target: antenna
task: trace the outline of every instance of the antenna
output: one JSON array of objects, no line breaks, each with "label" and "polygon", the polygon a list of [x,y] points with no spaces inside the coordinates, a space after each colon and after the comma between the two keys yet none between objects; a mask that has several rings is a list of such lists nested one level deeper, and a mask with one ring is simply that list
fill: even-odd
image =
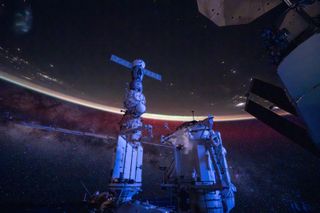
[{"label": "antenna", "polygon": [[[87,188],[85,184],[81,181],[80,181],[83,187],[87,193],[91,196],[92,195],[88,189]],[[84,200],[86,198],[86,194],[85,193],[85,197]]]},{"label": "antenna", "polygon": [[195,114],[194,110],[190,111],[192,112],[193,121],[195,121]]}]

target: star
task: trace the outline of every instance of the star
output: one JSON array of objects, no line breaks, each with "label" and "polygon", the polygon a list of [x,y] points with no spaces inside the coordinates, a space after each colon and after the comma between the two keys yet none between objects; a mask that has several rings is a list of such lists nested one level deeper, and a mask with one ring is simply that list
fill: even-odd
[{"label": "star", "polygon": [[232,74],[236,74],[237,72],[237,70],[233,69],[230,70]]}]

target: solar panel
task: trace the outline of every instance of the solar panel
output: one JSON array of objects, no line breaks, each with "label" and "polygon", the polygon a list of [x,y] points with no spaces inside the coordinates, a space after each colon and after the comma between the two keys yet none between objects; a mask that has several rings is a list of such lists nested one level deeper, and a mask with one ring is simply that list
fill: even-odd
[{"label": "solar panel", "polygon": [[143,69],[145,75],[147,75],[147,76],[155,79],[161,81],[162,80],[162,76],[149,70],[145,69]]},{"label": "solar panel", "polygon": [[292,104],[287,96],[285,91],[284,89],[269,83],[262,81],[258,79],[253,79],[251,84],[250,91],[250,92],[263,98],[271,102],[282,109],[294,115],[297,115],[296,111],[293,104]]},{"label": "solar panel", "polygon": [[306,129],[303,127],[294,123],[282,116],[280,116],[273,112],[267,109],[251,100],[248,100],[246,106],[246,111],[281,134],[287,137],[299,145],[308,150],[320,158],[320,153],[316,145],[312,141]]},{"label": "solar panel", "polygon": [[132,68],[132,62],[131,64],[128,60],[127,62],[126,60],[121,58],[114,55],[111,55],[111,56],[110,60],[127,68],[130,69]]},{"label": "solar panel", "polygon": [[[132,69],[133,65],[128,61],[117,56],[113,55],[112,54],[110,60],[125,67],[129,69]],[[162,76],[158,74],[147,69],[143,69],[143,71],[144,75],[145,75],[149,77],[160,81],[162,80]]]}]

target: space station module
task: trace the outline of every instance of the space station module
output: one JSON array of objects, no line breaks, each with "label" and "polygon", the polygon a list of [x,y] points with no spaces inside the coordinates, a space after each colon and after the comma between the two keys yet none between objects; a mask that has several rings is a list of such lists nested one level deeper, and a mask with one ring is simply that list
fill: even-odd
[{"label": "space station module", "polygon": [[141,191],[142,181],[143,150],[141,143],[143,130],[146,130],[152,138],[152,125],[144,125],[141,120],[141,116],[146,110],[146,102],[145,97],[143,94],[142,80],[143,80],[145,64],[142,60],[136,60],[131,64],[117,57],[114,61],[124,66],[128,64],[131,70],[132,79],[129,86],[126,90],[125,99],[124,101],[125,113],[120,123],[120,132],[118,136],[117,146],[115,150],[115,154],[111,179],[109,186],[110,189],[116,192],[117,204],[125,203],[131,201],[134,195],[135,195]]},{"label": "space station module", "polygon": [[162,187],[176,194],[178,212],[205,212],[220,213],[229,212],[235,205],[234,193],[236,192],[236,188],[231,181],[229,170],[226,158],[226,151],[223,146],[220,133],[212,130],[213,124],[213,116],[210,116],[203,121],[194,121],[185,123],[178,128],[177,131],[172,134],[162,138],[162,142],[173,144],[174,159],[170,165],[166,168]]}]

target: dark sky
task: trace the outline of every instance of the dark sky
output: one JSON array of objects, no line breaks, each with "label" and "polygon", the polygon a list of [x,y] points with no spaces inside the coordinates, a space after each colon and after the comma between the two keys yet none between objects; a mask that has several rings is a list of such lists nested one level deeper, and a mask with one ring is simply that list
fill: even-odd
[{"label": "dark sky", "polygon": [[[145,59],[148,68],[163,75],[163,82],[158,82],[145,78],[144,85],[144,91],[148,104],[148,112],[170,114],[189,115],[191,110],[195,110],[197,115],[205,115],[209,113],[220,115],[236,114],[243,113],[243,108],[235,105],[245,101],[243,97],[248,89],[251,77],[257,76],[273,82],[274,68],[266,58],[260,34],[263,29],[274,24],[276,17],[282,12],[282,8],[278,8],[248,25],[219,28],[212,22],[198,12],[196,0],[175,1],[171,0],[142,0],[138,1],[122,0],[92,0],[88,1],[70,0],[29,0],[2,1],[0,5],[0,46],[26,60],[49,76],[63,82],[63,88],[69,87],[78,94],[111,106],[122,107],[122,102],[125,84],[130,80],[130,73],[123,68],[109,61],[110,54],[114,54],[131,61],[137,58]],[[32,21],[31,30],[26,33],[20,33],[14,30],[13,26],[17,23],[14,14],[26,10],[32,11]]]}]

